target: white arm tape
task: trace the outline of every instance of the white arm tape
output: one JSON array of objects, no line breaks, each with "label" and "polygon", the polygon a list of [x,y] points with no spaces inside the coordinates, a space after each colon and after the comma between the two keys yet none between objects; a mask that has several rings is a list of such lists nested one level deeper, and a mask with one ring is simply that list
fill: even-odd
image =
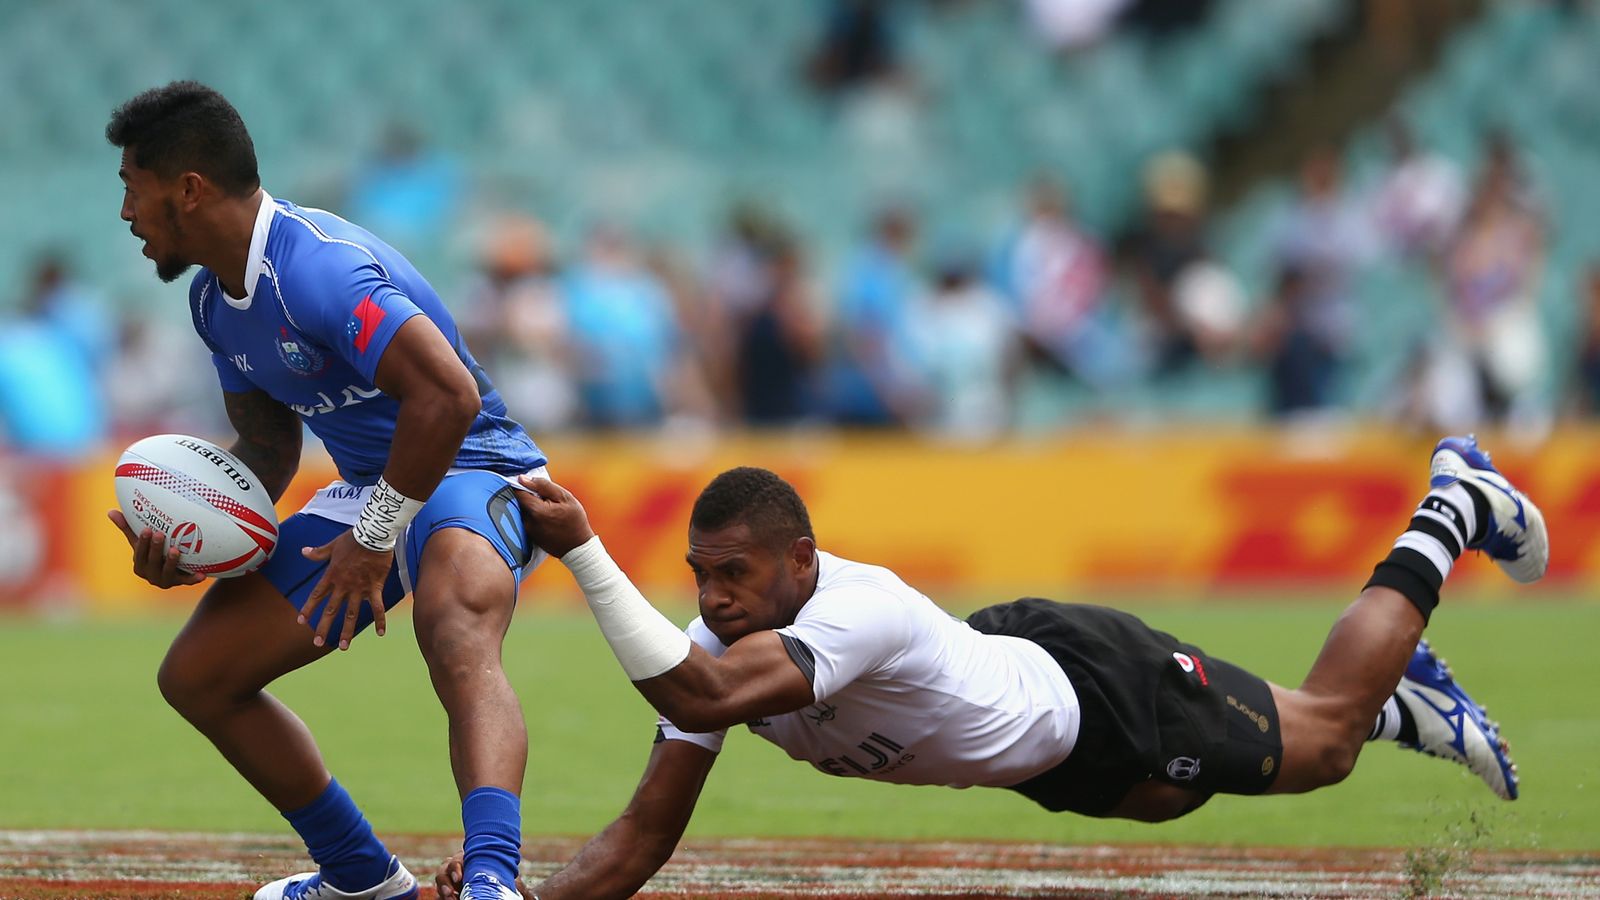
[{"label": "white arm tape", "polygon": [[597,535],[559,558],[573,575],[584,595],[601,631],[630,680],[637,682],[663,674],[682,663],[689,655],[692,644],[690,638],[650,604],[611,558]]},{"label": "white arm tape", "polygon": [[359,518],[353,529],[353,536],[357,542],[368,549],[379,552],[388,552],[393,550],[397,541],[425,502],[402,495],[381,477],[363,508]]}]

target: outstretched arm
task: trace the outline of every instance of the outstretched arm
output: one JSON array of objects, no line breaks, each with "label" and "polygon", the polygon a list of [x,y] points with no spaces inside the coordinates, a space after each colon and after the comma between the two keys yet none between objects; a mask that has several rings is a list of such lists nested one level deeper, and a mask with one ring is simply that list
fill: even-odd
[{"label": "outstretched arm", "polygon": [[811,682],[776,631],[760,631],[735,641],[720,658],[699,647],[648,602],[607,553],[590,526],[582,506],[572,494],[548,479],[524,477],[519,499],[535,541],[567,566],[580,586],[602,632],[631,681],[656,710],[687,732],[710,732],[765,716],[778,715],[800,709],[816,701]]},{"label": "outstretched arm", "polygon": [[[628,806],[617,819],[589,841],[568,864],[523,895],[546,900],[629,898],[670,859],[686,827],[717,754],[682,740],[663,740],[654,746],[645,772]],[[461,858],[459,854],[443,864],[434,880],[441,900],[454,900],[461,881]]]}]

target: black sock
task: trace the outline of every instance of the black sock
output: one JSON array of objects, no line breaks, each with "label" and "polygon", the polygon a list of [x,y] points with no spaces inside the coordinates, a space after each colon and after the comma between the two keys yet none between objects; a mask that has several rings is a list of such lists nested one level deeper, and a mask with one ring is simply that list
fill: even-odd
[{"label": "black sock", "polygon": [[1407,529],[1396,541],[1388,557],[1377,565],[1366,587],[1386,587],[1398,591],[1418,609],[1426,624],[1439,601],[1439,591],[1452,566],[1464,548],[1480,541],[1488,516],[1488,502],[1476,488],[1458,482],[1430,492],[1419,505]]},{"label": "black sock", "polygon": [[1399,695],[1395,694],[1391,696],[1378,713],[1373,727],[1367,739],[1368,741],[1391,740],[1415,745],[1417,741],[1417,732],[1414,718],[1409,709]]},{"label": "black sock", "polygon": [[1399,712],[1399,733],[1396,740],[1400,742],[1415,745],[1418,741],[1418,737],[1415,719],[1406,704],[1397,700],[1396,706]]},{"label": "black sock", "polygon": [[1478,544],[1487,537],[1488,524],[1491,517],[1491,513],[1488,501],[1482,490],[1477,486],[1464,482],[1458,482],[1459,486],[1463,489],[1471,499],[1474,513],[1475,530],[1473,535],[1468,536],[1467,545],[1472,546]]}]

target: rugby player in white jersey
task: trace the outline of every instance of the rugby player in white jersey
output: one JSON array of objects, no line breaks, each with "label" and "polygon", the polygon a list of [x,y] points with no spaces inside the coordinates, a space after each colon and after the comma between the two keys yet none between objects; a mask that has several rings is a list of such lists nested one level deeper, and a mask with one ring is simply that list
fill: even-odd
[{"label": "rugby player in white jersey", "polygon": [[[628,897],[668,860],[683,832],[729,727],[741,724],[827,774],[899,783],[999,787],[1018,791],[1050,810],[1158,822],[1190,813],[1216,793],[1296,793],[1334,784],[1349,774],[1365,741],[1385,739],[1466,765],[1504,799],[1516,798],[1517,774],[1498,730],[1420,638],[1446,574],[1463,549],[1482,549],[1518,582],[1536,581],[1547,567],[1548,543],[1540,511],[1497,472],[1472,438],[1449,438],[1436,445],[1426,498],[1360,595],[1337,622],[1299,689],[1275,686],[1116,610],[1029,598],[987,608],[959,621],[886,569],[847,560],[819,550],[803,503],[790,485],[765,469],[739,468],[720,474],[698,497],[690,517],[687,560],[699,588],[700,616],[681,632],[650,606],[606,553],[577,499],[554,482],[524,478],[533,493],[520,495],[532,538],[571,570],[624,671],[660,714],[655,747],[629,807],[566,866],[523,895],[546,899]],[[460,857],[446,861],[435,878],[442,897],[453,897],[460,877]]]}]

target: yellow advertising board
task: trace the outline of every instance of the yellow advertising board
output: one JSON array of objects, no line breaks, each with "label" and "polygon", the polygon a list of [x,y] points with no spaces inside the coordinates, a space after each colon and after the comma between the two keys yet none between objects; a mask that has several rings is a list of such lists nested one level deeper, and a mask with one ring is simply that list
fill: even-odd
[{"label": "yellow advertising board", "polygon": [[[735,465],[769,466],[794,483],[808,503],[821,547],[841,555],[888,566],[931,594],[973,601],[1028,593],[1080,598],[1098,591],[1147,591],[1191,595],[1214,591],[1355,591],[1383,555],[1426,489],[1429,438],[1368,431],[1326,434],[1250,430],[1233,432],[1085,433],[983,447],[932,444],[901,437],[821,436],[703,441],[650,437],[550,441],[551,475],[579,495],[615,557],[646,591],[685,597],[693,587],[682,559],[688,514],[697,492],[717,472]],[[1563,432],[1537,448],[1519,449],[1501,439],[1495,461],[1542,504],[1554,539],[1550,582],[1567,591],[1600,581],[1600,431]],[[76,545],[62,560],[79,593],[93,608],[109,610],[194,603],[194,591],[157,592],[144,587],[128,573],[126,545],[100,513],[112,504],[110,455],[69,472],[70,509],[83,512]],[[547,566],[524,586],[523,603],[572,602],[575,597],[560,566]],[[326,458],[309,457],[279,512],[287,514],[335,476]],[[1489,566],[1468,561],[1452,579],[1452,586],[1484,580]]]}]

